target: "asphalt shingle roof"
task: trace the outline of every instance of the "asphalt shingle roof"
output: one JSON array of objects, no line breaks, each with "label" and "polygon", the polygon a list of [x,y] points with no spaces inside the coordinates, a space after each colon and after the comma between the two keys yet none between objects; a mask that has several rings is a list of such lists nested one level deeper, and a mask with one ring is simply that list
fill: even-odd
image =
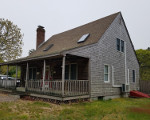
[{"label": "asphalt shingle roof", "polygon": [[[50,38],[42,45],[33,53],[29,56],[28,56],[29,58],[38,56],[42,56],[57,53],[59,53],[63,51],[79,47],[95,43],[99,40],[110,25],[119,13],[114,13],[116,14],[113,14],[103,18],[97,20],[84,25],[78,27],[61,33],[54,35]],[[85,34],[86,34],[89,33],[90,35],[86,41],[81,43],[78,43],[78,40]],[[53,47],[46,51],[42,51],[46,48],[53,43]]]},{"label": "asphalt shingle roof", "polygon": [[[4,62],[6,63],[0,63],[2,64],[16,63],[21,61],[25,61],[34,58],[39,58],[40,56],[44,56],[43,57],[48,55],[59,54],[64,51],[79,47],[89,45],[98,42],[102,36],[120,12],[113,14],[97,20],[86,24],[75,28],[58,34],[54,35],[50,38],[43,44],[34,52],[31,55],[24,58],[17,59],[12,61]],[[90,35],[85,42],[78,43],[78,41],[84,34],[86,34],[89,33]],[[53,46],[49,49],[45,51],[44,49],[53,44]]]}]

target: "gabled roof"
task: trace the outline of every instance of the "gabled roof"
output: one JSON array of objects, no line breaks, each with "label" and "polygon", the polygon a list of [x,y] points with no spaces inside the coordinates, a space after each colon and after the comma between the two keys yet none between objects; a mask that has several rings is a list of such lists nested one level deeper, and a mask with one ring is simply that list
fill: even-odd
[{"label": "gabled roof", "polygon": [[[59,53],[67,50],[83,46],[95,43],[99,40],[110,25],[119,13],[120,12],[113,14],[103,18],[97,20],[84,25],[78,27],[61,33],[54,35],[50,38],[43,44],[34,52],[29,56],[27,57],[30,58],[35,57],[48,55],[53,54]],[[87,40],[81,43],[78,43],[78,40],[85,34],[86,34],[89,33],[90,35],[87,39]],[[53,47],[46,51],[42,51],[50,45],[52,45],[53,43]]]},{"label": "gabled roof", "polygon": [[[92,44],[97,43],[108,28],[120,12],[113,14],[97,20],[86,24],[75,28],[58,34],[54,35],[50,38],[44,43],[35,51],[29,56],[22,58],[10,61],[4,63],[0,63],[0,65],[16,63],[23,61],[27,61],[27,60],[43,58],[48,56],[52,56],[59,55],[61,52],[66,51],[71,49],[80,47]],[[84,35],[89,33],[90,34],[86,40],[86,41],[79,43],[78,44],[78,40]],[[46,49],[50,47],[48,46],[51,46],[50,49]]]}]

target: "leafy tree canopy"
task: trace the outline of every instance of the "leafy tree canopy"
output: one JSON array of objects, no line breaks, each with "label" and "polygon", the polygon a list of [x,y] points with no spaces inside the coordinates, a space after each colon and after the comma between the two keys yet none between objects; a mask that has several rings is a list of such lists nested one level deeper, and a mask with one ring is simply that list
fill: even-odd
[{"label": "leafy tree canopy", "polygon": [[145,50],[142,49],[136,50],[137,57],[140,65],[140,74],[141,80],[150,80],[150,48],[148,48]]},{"label": "leafy tree canopy", "polygon": [[139,49],[140,50],[136,50],[137,57],[140,65],[141,67],[146,66],[150,66],[150,51],[148,48],[147,50]]},{"label": "leafy tree canopy", "polygon": [[0,58],[2,58],[2,60],[6,61],[15,59],[19,57],[20,55],[21,57],[22,50],[23,41],[22,43],[23,35],[22,33],[21,35],[20,28],[17,27],[17,25],[14,25],[11,21],[3,19],[0,18]]}]

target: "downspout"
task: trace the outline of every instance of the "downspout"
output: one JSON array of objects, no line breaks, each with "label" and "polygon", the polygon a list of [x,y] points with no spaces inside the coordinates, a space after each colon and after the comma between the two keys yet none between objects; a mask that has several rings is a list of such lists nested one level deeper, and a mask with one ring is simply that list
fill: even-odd
[{"label": "downspout", "polygon": [[124,42],[125,46],[124,44],[125,48],[124,46],[125,50],[124,49],[125,52],[125,85],[127,85],[127,67],[126,54],[126,42]]}]

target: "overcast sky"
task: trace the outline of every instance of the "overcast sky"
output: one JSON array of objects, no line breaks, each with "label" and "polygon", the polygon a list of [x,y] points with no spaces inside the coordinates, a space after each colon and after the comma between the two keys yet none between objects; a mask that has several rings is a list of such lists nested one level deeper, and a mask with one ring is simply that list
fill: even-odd
[{"label": "overcast sky", "polygon": [[35,49],[36,43],[36,30],[38,25],[44,26],[46,31],[46,40],[53,35],[73,28],[84,24],[98,19],[120,11],[121,11],[127,27],[132,41],[134,45],[135,49],[145,49],[150,46],[150,0],[0,0],[0,17],[3,18],[8,19],[18,26],[21,30],[24,35],[23,41],[24,43],[22,57],[27,56],[30,49]]}]

